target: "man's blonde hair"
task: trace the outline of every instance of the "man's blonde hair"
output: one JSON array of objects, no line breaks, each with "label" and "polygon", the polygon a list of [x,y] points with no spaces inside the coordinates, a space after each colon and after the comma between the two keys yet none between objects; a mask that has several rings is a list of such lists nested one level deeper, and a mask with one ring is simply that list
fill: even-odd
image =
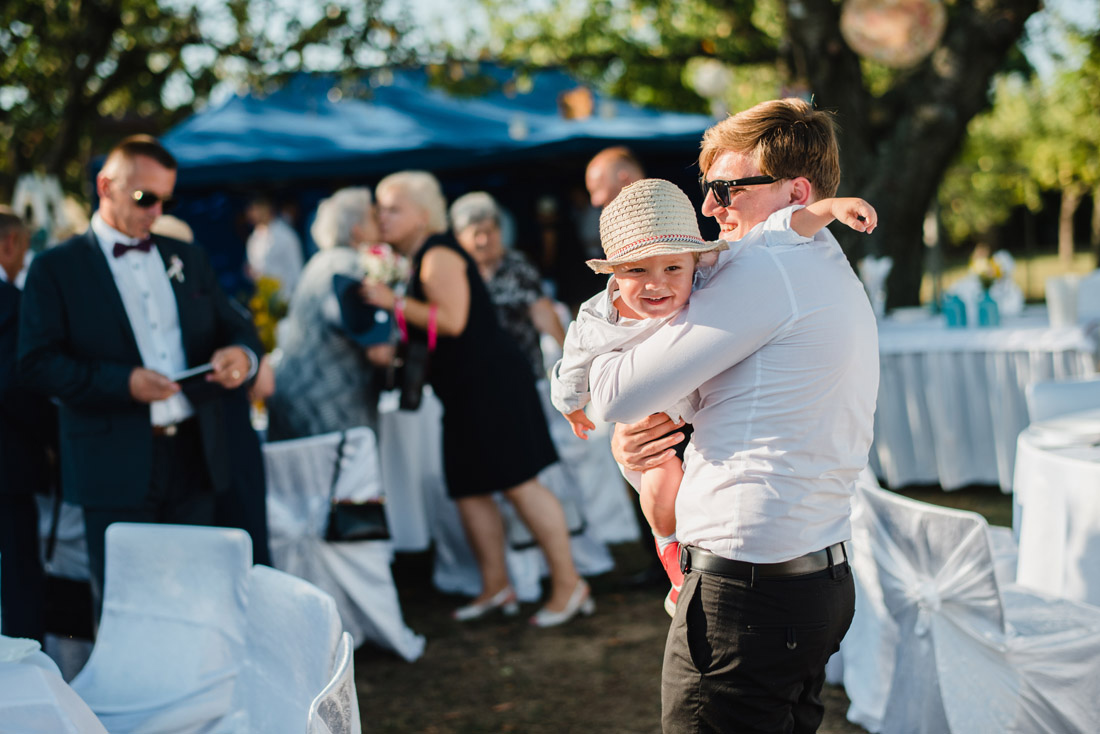
[{"label": "man's blonde hair", "polygon": [[815,109],[808,103],[796,97],[762,103],[719,122],[704,132],[699,159],[699,168],[704,175],[720,154],[729,150],[753,157],[761,173],[780,179],[804,177],[813,185],[813,198],[817,200],[834,196],[839,185],[840,175],[839,150],[833,113]]}]

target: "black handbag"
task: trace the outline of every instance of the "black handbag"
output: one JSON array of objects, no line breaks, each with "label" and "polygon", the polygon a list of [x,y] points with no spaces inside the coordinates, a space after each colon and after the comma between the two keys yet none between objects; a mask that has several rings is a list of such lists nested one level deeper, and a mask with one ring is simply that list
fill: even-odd
[{"label": "black handbag", "polygon": [[390,376],[389,388],[400,390],[399,409],[413,411],[420,408],[424,386],[428,383],[431,352],[435,349],[437,336],[436,325],[437,306],[431,305],[429,309],[429,319],[426,339],[422,341],[411,337],[405,321],[402,306],[397,306],[394,312],[400,335]]},{"label": "black handbag", "polygon": [[426,342],[404,339],[398,343],[395,359],[395,370],[396,378],[394,387],[400,390],[399,410],[418,411],[422,400],[423,390],[428,378],[430,350]]},{"label": "black handbag", "polygon": [[329,542],[377,540],[385,540],[391,538],[383,501],[379,499],[365,502],[357,502],[345,500],[336,500],[335,493],[340,474],[346,441],[346,432],[341,432],[330,490],[328,518],[325,533],[325,540]]}]

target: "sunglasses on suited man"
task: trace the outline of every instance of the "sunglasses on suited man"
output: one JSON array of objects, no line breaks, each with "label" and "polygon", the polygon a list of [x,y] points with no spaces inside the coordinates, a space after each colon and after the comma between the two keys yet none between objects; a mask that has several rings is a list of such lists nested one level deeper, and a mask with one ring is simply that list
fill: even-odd
[{"label": "sunglasses on suited man", "polygon": [[700,174],[699,181],[702,193],[705,201],[709,192],[713,192],[716,200],[721,207],[729,207],[731,203],[731,189],[744,186],[770,184],[780,180],[768,175],[761,175],[732,180],[719,180],[707,181],[704,174]]},{"label": "sunglasses on suited man", "polygon": [[162,203],[162,211],[167,212],[175,206],[177,200],[171,196],[162,199],[156,194],[150,192],[139,190],[135,190],[131,195],[132,200],[139,208],[146,209],[152,208],[158,203]]}]

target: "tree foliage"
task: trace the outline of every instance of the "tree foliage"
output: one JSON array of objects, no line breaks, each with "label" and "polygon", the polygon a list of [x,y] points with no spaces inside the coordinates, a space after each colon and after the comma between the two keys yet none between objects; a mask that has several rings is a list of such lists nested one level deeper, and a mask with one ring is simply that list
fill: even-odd
[{"label": "tree foliage", "polygon": [[[1013,208],[1021,205],[1037,212],[1042,206],[1041,192],[1050,191],[1061,193],[1059,249],[1064,259],[1071,259],[1074,247],[1073,216],[1081,201],[1091,193],[1095,203],[1100,183],[1100,128],[1090,122],[1100,107],[1100,35],[1068,35],[1066,43],[1072,47],[1071,60],[1051,76],[1009,74],[997,81],[993,108],[971,121],[967,142],[956,164],[948,171],[939,195],[948,231],[957,242],[979,238],[1007,220]],[[1094,230],[1091,243],[1096,246],[1097,235]]]},{"label": "tree foliage", "polygon": [[[895,264],[889,284],[892,305],[916,303],[921,275],[923,222],[943,174],[961,147],[970,119],[987,107],[993,75],[1021,58],[1015,49],[1028,17],[1038,10],[1039,0],[945,0],[948,24],[940,42],[924,60],[907,69],[890,69],[858,56],[847,44],[840,30],[840,4],[832,0],[713,0],[709,2],[657,0],[601,0],[595,4],[559,3],[539,15],[510,13],[502,0],[482,0],[489,5],[497,35],[507,40],[490,50],[508,58],[566,65],[590,80],[638,100],[675,109],[698,109],[703,95],[691,70],[704,61],[717,61],[727,69],[731,80],[725,102],[730,109],[742,108],[744,103],[794,93],[812,96],[820,107],[836,110],[840,124],[844,193],[864,196],[880,210],[878,232],[861,242],[839,233],[850,255],[857,256],[865,249],[893,256]],[[774,75],[760,73],[766,65]],[[753,78],[759,86],[742,83]]]},{"label": "tree foliage", "polygon": [[417,52],[404,42],[411,26],[406,15],[384,20],[380,0],[334,0],[323,6],[304,6],[291,0],[229,0],[223,4],[178,0],[6,0],[0,10],[0,195],[7,199],[18,174],[35,171],[59,176],[67,190],[81,192],[87,161],[126,133],[160,132],[205,102],[217,84],[228,82],[264,87],[304,68],[346,72],[367,65],[415,60]]}]

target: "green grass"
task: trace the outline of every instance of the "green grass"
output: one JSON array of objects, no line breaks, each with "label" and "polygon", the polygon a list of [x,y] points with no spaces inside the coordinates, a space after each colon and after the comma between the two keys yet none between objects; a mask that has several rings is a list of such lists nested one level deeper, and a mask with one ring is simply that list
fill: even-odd
[{"label": "green grass", "polygon": [[[1075,254],[1072,266],[1068,268],[1062,263],[1056,254],[1041,254],[1029,257],[1017,257],[1013,278],[1020,287],[1028,302],[1045,302],[1045,282],[1048,277],[1073,273],[1083,275],[1092,271],[1097,266],[1092,253],[1081,252]],[[942,287],[945,289],[969,274],[969,260],[950,258],[944,267],[942,277]],[[932,299],[933,287],[931,274],[926,272],[922,279],[920,298],[922,303],[929,303]]]},{"label": "green grass", "polygon": [[999,487],[991,486],[972,486],[953,491],[945,491],[937,485],[926,487],[907,487],[896,490],[898,494],[920,501],[945,507],[973,511],[983,515],[989,524],[1010,527],[1012,523],[1012,495],[1002,493]]}]

